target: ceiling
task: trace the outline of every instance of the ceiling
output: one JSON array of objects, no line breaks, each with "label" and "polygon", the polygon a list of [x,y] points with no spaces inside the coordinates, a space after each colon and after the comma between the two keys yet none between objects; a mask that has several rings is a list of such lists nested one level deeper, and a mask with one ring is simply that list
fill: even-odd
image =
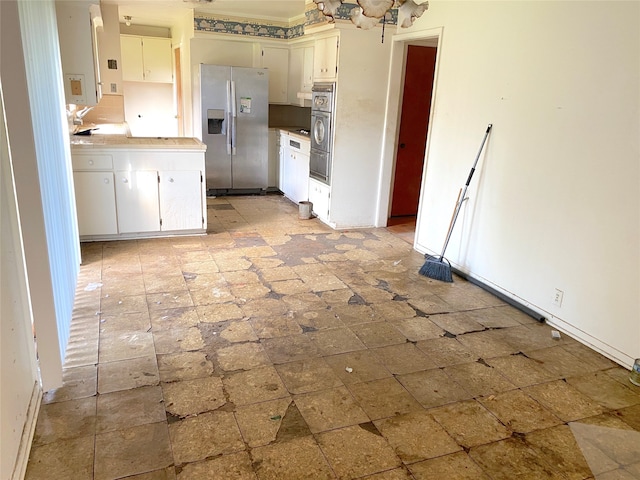
[{"label": "ceiling", "polygon": [[190,9],[204,13],[276,21],[282,21],[286,22],[290,19],[304,14],[305,8],[305,0],[215,0],[211,1],[205,0],[103,0],[106,4],[118,4],[120,21],[124,22],[123,16],[127,15],[132,17],[131,24],[171,27],[175,22],[177,17],[182,17]]}]

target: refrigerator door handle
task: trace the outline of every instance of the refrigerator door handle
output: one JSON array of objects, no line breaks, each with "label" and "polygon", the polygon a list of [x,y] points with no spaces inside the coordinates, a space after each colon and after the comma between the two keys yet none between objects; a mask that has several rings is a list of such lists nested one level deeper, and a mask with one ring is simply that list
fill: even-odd
[{"label": "refrigerator door handle", "polygon": [[231,81],[227,80],[226,85],[227,107],[227,121],[226,138],[226,142],[227,154],[231,156],[232,150],[232,123],[231,102],[232,104],[231,97],[231,90],[230,85]]},{"label": "refrigerator door handle", "polygon": [[232,145],[231,152],[232,150],[232,155],[236,155],[237,135],[237,127],[236,94],[235,81],[231,80],[231,100],[232,132],[231,145]]}]

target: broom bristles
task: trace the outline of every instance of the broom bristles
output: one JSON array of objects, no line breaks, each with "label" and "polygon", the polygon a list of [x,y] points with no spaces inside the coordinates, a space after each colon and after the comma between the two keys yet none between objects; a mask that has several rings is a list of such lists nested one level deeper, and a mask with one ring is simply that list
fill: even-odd
[{"label": "broom bristles", "polygon": [[429,278],[446,282],[453,282],[452,274],[450,264],[443,258],[433,257],[429,256],[419,271],[420,274]]}]

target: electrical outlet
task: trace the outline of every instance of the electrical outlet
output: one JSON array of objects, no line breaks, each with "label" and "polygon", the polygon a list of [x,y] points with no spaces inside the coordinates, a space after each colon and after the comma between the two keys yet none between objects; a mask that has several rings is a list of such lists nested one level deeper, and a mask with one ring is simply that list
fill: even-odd
[{"label": "electrical outlet", "polygon": [[563,299],[564,292],[563,291],[556,288],[555,291],[553,298],[553,304],[558,307],[561,307]]},{"label": "electrical outlet", "polygon": [[110,85],[111,93],[117,93],[117,84],[115,83],[111,83]]}]

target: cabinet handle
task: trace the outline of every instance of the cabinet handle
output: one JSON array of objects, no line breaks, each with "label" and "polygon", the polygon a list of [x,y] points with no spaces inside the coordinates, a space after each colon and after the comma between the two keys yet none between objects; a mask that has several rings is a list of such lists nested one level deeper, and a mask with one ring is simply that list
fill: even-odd
[{"label": "cabinet handle", "polygon": [[128,179],[127,178],[123,178],[123,183],[128,183]]},{"label": "cabinet handle", "polygon": [[89,165],[94,165],[94,161],[92,160],[90,160],[88,161]]},{"label": "cabinet handle", "polygon": [[174,181],[173,177],[172,179],[171,177],[169,180],[170,183],[173,183]]},{"label": "cabinet handle", "polygon": [[105,184],[109,184],[109,180],[110,179],[106,178],[103,180]]}]

